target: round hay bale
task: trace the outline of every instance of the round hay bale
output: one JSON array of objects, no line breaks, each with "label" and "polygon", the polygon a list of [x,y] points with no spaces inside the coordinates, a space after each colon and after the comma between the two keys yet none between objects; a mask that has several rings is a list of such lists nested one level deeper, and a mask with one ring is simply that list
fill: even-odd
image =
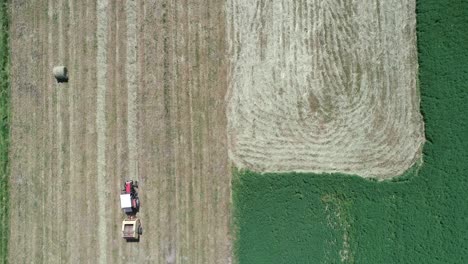
[{"label": "round hay bale", "polygon": [[53,72],[54,76],[57,80],[57,82],[61,83],[64,82],[68,82],[68,72],[66,67],[64,66],[57,66],[53,68]]}]

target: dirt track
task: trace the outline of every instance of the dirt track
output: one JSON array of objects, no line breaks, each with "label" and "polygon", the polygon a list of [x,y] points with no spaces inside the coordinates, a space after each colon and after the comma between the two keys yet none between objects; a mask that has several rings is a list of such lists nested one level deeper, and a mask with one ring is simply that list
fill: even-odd
[{"label": "dirt track", "polygon": [[[227,62],[225,58],[225,21],[223,3],[215,0],[155,1],[75,1],[44,0],[40,1],[13,1],[11,9],[12,91],[11,214],[10,263],[231,263],[230,216],[230,169],[227,156],[225,103]],[[125,243],[120,237],[120,224],[123,216],[119,208],[118,196],[123,179],[139,179],[142,205],[140,217],[145,228],[141,243]],[[51,74],[52,67],[59,64],[67,64],[71,76],[69,84],[56,84]]]}]

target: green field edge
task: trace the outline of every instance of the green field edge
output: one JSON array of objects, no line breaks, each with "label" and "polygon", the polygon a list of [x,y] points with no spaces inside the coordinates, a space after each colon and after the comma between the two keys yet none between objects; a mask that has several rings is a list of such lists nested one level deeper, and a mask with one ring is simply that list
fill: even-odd
[{"label": "green field edge", "polygon": [[8,263],[9,220],[9,160],[10,126],[10,90],[9,71],[10,67],[9,38],[9,1],[1,0],[0,3],[0,21],[1,25],[0,40],[0,199],[1,203],[0,216],[0,236],[0,263]]}]

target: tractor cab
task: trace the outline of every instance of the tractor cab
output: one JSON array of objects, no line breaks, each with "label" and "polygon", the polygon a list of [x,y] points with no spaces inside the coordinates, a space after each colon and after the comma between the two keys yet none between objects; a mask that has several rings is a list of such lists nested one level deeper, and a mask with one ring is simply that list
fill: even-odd
[{"label": "tractor cab", "polygon": [[125,182],[123,190],[121,192],[120,198],[121,206],[122,210],[128,215],[134,215],[139,211],[140,203],[138,195],[138,193],[136,190],[138,187],[138,182],[136,181],[131,181],[131,180]]}]

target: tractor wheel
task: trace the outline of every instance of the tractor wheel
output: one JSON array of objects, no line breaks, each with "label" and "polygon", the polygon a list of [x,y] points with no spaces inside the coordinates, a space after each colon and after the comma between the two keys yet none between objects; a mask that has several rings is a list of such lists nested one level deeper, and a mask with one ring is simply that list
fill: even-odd
[{"label": "tractor wheel", "polygon": [[143,231],[143,229],[141,225],[138,230],[139,235],[142,235]]},{"label": "tractor wheel", "polygon": [[133,186],[136,188],[138,188],[138,181],[134,181]]}]

